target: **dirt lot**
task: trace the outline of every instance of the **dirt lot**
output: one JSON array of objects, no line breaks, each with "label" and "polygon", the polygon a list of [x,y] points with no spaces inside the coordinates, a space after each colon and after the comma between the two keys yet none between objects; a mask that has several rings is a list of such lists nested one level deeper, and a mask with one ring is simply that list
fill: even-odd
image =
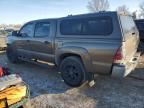
[{"label": "dirt lot", "polygon": [[143,66],[144,68],[144,61],[142,57],[139,64],[139,65],[135,71],[128,77],[122,80],[114,79],[111,78],[106,76],[100,76],[95,79],[96,80],[96,84],[95,86],[91,88],[86,85],[83,86],[79,88],[71,88],[66,85],[65,84],[62,80],[56,68],[51,66],[44,66],[32,64],[31,63],[13,64],[9,63],[4,52],[1,52],[0,57],[0,64],[3,65],[10,67],[13,72],[21,75],[25,82],[29,84],[31,92],[32,104],[33,108],[144,108],[144,71]]}]

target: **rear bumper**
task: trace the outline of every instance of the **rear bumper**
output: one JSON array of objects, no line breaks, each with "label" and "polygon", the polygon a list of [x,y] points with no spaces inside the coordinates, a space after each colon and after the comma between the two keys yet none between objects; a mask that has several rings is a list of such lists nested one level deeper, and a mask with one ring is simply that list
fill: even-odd
[{"label": "rear bumper", "polygon": [[125,65],[121,64],[115,64],[113,67],[112,71],[112,75],[110,76],[114,77],[123,78],[130,74],[136,67],[138,63],[140,57],[140,53],[136,53],[135,55],[130,62]]}]

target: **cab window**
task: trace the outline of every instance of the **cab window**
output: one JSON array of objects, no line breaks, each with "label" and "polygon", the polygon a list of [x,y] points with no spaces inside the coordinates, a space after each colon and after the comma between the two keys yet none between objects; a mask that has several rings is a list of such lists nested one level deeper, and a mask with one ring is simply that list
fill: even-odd
[{"label": "cab window", "polygon": [[23,37],[33,37],[34,24],[32,23],[28,23],[30,24],[27,24],[24,26],[23,27],[20,31],[19,34]]},{"label": "cab window", "polygon": [[50,33],[50,23],[48,22],[40,22],[36,24],[35,29],[35,37],[48,37]]}]

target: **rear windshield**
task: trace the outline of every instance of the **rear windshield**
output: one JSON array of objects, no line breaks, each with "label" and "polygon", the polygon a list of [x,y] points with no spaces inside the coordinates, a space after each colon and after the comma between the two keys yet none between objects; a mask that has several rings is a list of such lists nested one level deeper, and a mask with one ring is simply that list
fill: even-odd
[{"label": "rear windshield", "polygon": [[85,18],[71,19],[67,19],[62,21],[60,25],[60,31],[62,35],[108,35],[112,33],[112,19],[109,17],[96,17],[92,18]]},{"label": "rear windshield", "polygon": [[129,36],[133,36],[131,34],[135,32],[136,28],[135,22],[134,21],[132,17],[130,16],[120,16],[122,27],[124,34],[124,35],[127,39]]}]

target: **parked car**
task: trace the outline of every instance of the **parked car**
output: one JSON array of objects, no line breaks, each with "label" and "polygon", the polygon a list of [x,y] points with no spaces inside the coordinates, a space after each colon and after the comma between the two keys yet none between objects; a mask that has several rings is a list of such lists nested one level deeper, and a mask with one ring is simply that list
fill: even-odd
[{"label": "parked car", "polygon": [[135,22],[139,31],[140,40],[140,44],[138,50],[139,48],[139,52],[140,50],[143,54],[144,52],[144,19],[138,19],[136,20],[135,21]]},{"label": "parked car", "polygon": [[140,53],[137,53],[137,49],[139,42],[139,34],[136,26],[131,16],[127,15],[121,15],[116,12],[101,12],[97,13],[71,16],[55,19],[45,19],[32,21],[25,24],[18,32],[14,32],[9,36],[7,38],[7,46],[8,44],[7,53],[7,57],[11,62],[16,63],[22,60],[40,60],[53,63],[58,66],[61,73],[62,77],[67,84],[73,87],[77,87],[83,84],[84,82],[93,78],[94,74],[107,75],[121,78],[125,77],[133,70],[134,70],[138,62]]},{"label": "parked car", "polygon": [[7,46],[6,41],[6,36],[10,33],[8,31],[4,30],[0,30],[0,51],[5,50]]},{"label": "parked car", "polygon": [[6,41],[6,36],[0,36],[0,51],[5,50],[7,46]]}]

